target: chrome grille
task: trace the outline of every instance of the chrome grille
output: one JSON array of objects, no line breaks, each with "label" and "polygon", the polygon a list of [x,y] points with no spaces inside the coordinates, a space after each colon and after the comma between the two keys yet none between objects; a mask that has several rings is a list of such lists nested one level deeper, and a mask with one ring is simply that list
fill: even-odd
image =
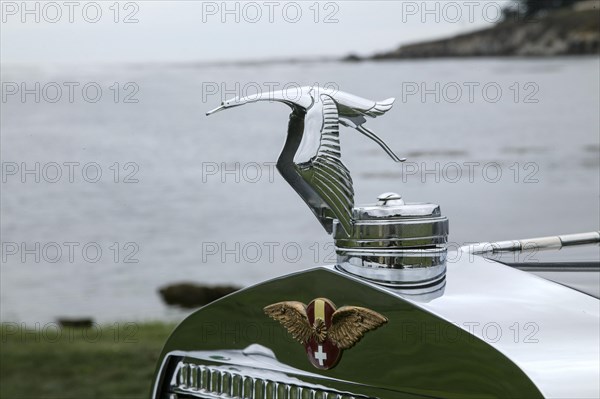
[{"label": "chrome grille", "polygon": [[270,374],[267,370],[249,369],[244,367],[218,366],[199,365],[179,360],[174,372],[169,389],[172,399],[183,397],[202,398],[210,399],[214,398],[251,399],[363,399],[368,397],[335,390],[325,387],[304,382],[300,380],[283,376],[286,381],[259,375],[260,374]]}]

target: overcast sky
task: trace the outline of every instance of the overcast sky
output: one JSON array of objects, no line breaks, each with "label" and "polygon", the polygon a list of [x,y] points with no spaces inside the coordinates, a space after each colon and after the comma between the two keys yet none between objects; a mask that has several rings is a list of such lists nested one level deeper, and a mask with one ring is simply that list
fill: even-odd
[{"label": "overcast sky", "polygon": [[40,2],[2,1],[1,48],[2,63],[199,62],[230,60],[254,60],[278,58],[323,56],[341,56],[351,53],[365,55],[394,48],[400,44],[448,36],[489,26],[498,20],[498,10],[508,1],[342,1],[302,2],[260,1],[252,2],[152,1],[114,2],[110,0],[93,2]]}]

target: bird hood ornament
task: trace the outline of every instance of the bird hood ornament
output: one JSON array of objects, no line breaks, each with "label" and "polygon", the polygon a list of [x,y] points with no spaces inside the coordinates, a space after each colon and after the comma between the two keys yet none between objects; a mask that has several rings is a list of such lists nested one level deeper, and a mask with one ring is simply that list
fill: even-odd
[{"label": "bird hood ornament", "polygon": [[345,306],[337,309],[331,301],[325,298],[316,298],[307,305],[296,301],[289,301],[272,304],[265,307],[264,311],[268,316],[277,321],[291,334],[294,339],[304,345],[309,360],[316,368],[325,370],[333,368],[338,362],[344,349],[349,349],[358,343],[367,332],[377,329],[388,321],[386,317],[370,309],[354,306]]},{"label": "bird hood ornament", "polygon": [[441,215],[439,206],[427,203],[406,203],[399,194],[389,192],[381,195],[375,205],[355,206],[354,184],[350,172],[343,162],[340,141],[340,125],[353,128],[375,142],[396,162],[404,162],[377,135],[365,126],[368,119],[382,116],[393,107],[394,98],[377,101],[366,99],[344,92],[328,88],[306,86],[294,89],[260,93],[242,98],[236,97],[225,101],[217,108],[206,114],[210,115],[219,111],[261,101],[284,103],[291,108],[285,143],[277,162],[277,169],[305,202],[328,233],[333,235],[336,247],[337,267],[347,272],[382,284],[413,288],[419,286],[432,287],[435,292],[444,282],[446,267],[448,219]]},{"label": "bird hood ornament", "polygon": [[307,87],[261,93],[241,98],[237,97],[223,102],[220,107],[206,113],[210,115],[222,110],[260,101],[281,102],[291,107],[292,111],[289,122],[287,139],[277,163],[277,168],[286,180],[304,200],[328,233],[332,234],[334,221],[337,220],[344,235],[351,236],[353,229],[354,192],[350,173],[342,161],[339,134],[339,125],[352,127],[377,143],[396,163],[406,160],[400,158],[373,132],[364,126],[367,118],[374,118],[382,115],[392,108],[394,98],[378,101],[367,100],[348,93],[328,88]]}]

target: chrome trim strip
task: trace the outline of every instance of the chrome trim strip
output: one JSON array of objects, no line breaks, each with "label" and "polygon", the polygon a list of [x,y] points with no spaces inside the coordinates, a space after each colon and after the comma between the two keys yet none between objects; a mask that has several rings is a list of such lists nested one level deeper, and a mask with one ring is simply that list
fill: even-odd
[{"label": "chrome trim strip", "polygon": [[487,242],[474,244],[461,247],[460,250],[467,253],[478,254],[506,252],[519,252],[543,250],[556,250],[568,246],[573,246],[595,244],[600,243],[600,231],[552,236],[526,239],[492,242]]}]

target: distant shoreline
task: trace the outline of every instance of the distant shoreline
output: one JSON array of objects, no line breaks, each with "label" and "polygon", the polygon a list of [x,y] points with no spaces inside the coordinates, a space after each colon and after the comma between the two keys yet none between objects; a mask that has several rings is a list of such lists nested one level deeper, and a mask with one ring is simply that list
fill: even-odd
[{"label": "distant shoreline", "polygon": [[[346,62],[415,60],[432,59],[462,59],[485,58],[529,59],[564,57],[600,56],[600,5],[599,8],[573,9],[560,9],[530,20],[519,19],[504,21],[492,27],[458,35],[453,37],[403,45],[393,50],[366,56],[352,54],[344,56],[328,56],[320,55],[300,58],[296,57],[263,59],[165,62],[131,62],[105,63],[107,67],[118,65],[133,68],[171,67],[176,68],[247,67],[274,65],[295,65]],[[28,67],[39,68],[41,64],[22,62],[0,62],[1,67]],[[50,62],[43,66],[73,66],[78,64]]]},{"label": "distant shoreline", "polygon": [[[185,69],[202,68],[229,67],[248,67],[282,65],[292,65],[313,64],[332,63],[351,64],[356,62],[356,60],[348,60],[346,56],[341,58],[327,59],[287,60],[241,61],[197,62],[163,63],[148,62],[140,63],[108,63],[103,66],[108,68],[115,67],[130,69],[179,68]],[[523,56],[519,55],[511,56],[494,55],[473,57],[463,56],[410,57],[394,58],[380,58],[366,57],[362,58],[357,62],[364,63],[399,62],[433,61],[442,61],[446,60],[461,61],[492,59],[509,61],[530,60],[571,59],[596,59],[600,57],[600,54],[571,54],[551,56]],[[82,64],[45,64],[7,63],[0,63],[3,69],[2,74],[9,73],[8,70],[13,69],[17,69],[22,71],[27,68],[38,69],[42,70],[46,67],[60,67],[61,72],[68,68],[81,68]],[[98,65],[91,65],[95,68]]]},{"label": "distant shoreline", "polygon": [[593,55],[600,55],[600,9],[562,9],[549,13],[545,16],[529,20],[514,20],[502,22],[492,27],[448,38],[401,46],[392,51],[379,53],[366,57],[348,55],[343,60],[348,62],[411,59],[440,58],[514,57],[543,57]]}]

